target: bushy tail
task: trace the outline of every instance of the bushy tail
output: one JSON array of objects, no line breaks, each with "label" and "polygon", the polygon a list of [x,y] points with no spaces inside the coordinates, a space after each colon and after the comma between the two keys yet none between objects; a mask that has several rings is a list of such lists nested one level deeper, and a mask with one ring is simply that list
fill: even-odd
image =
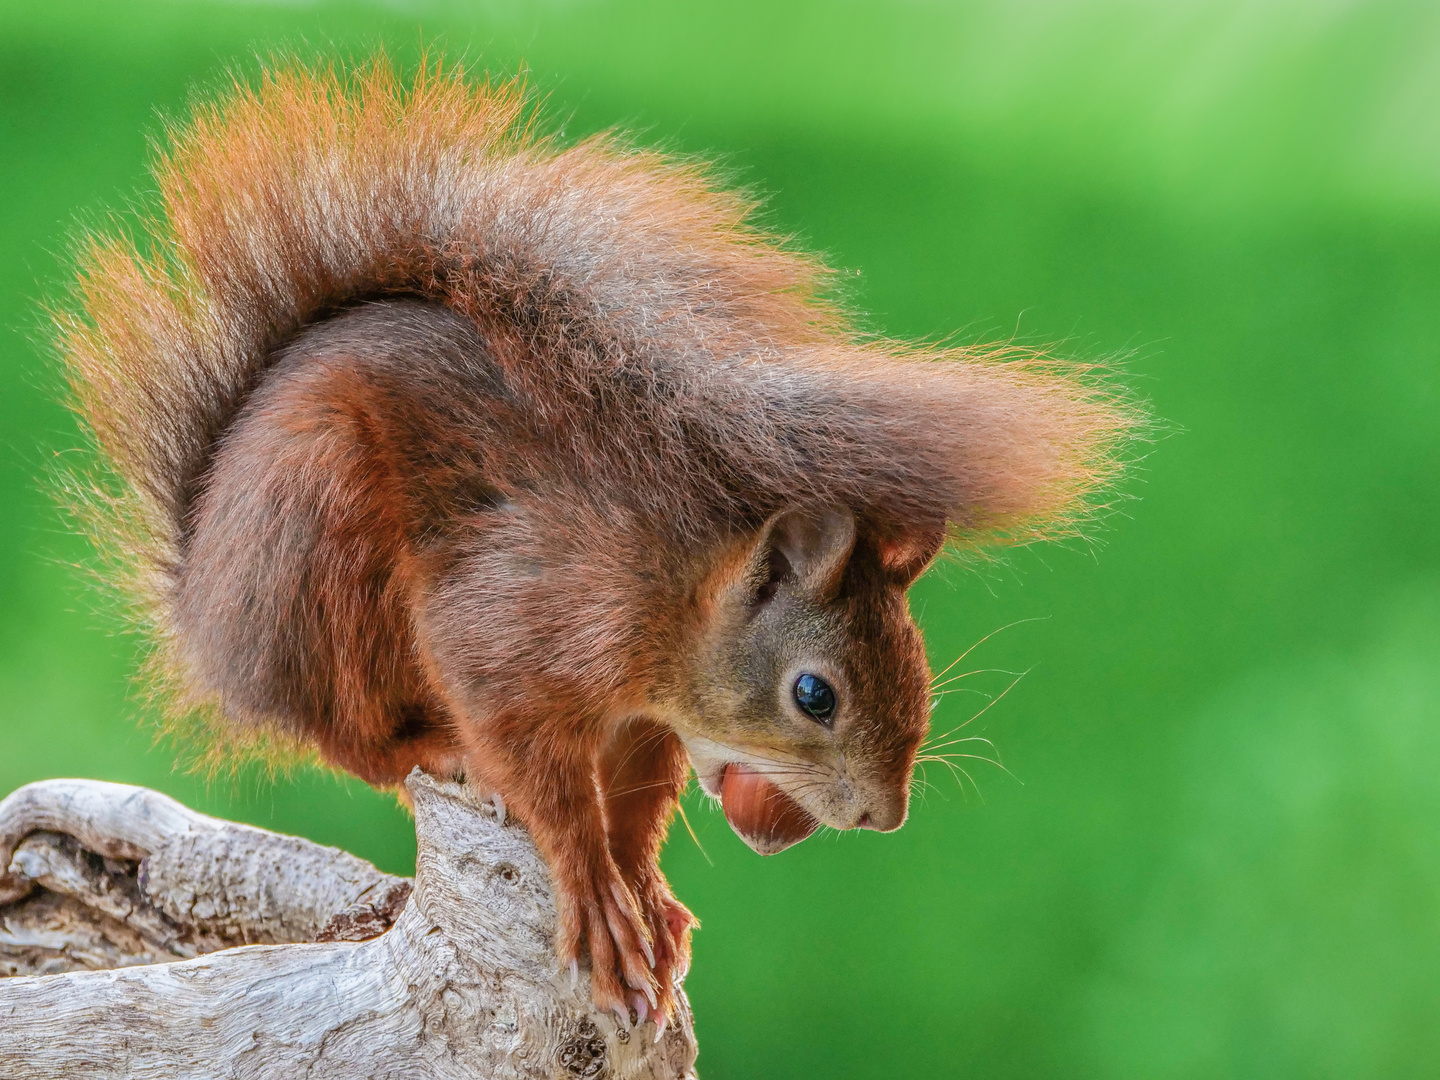
[{"label": "bushy tail", "polygon": [[519,401],[558,443],[587,448],[578,459],[612,490],[629,492],[678,535],[698,538],[720,518],[750,519],[790,500],[843,500],[881,532],[946,522],[962,543],[1025,540],[1072,531],[1119,471],[1119,452],[1137,428],[1137,410],[1081,370],[1010,350],[937,350],[856,336],[824,294],[826,270],[750,226],[751,204],[715,186],[702,169],[598,136],[567,148],[536,133],[523,91],[514,83],[468,82],[462,73],[427,63],[407,82],[380,58],[351,71],[281,67],[199,111],[172,133],[156,167],[159,210],[130,235],[93,236],[80,253],[75,305],[58,323],[77,408],[117,483],[103,489],[104,528],[135,573],[131,580],[164,638],[168,592],[184,557],[187,523],[215,447],[279,347],[305,325],[356,302],[389,295],[420,296],[446,303],[480,326]]}]

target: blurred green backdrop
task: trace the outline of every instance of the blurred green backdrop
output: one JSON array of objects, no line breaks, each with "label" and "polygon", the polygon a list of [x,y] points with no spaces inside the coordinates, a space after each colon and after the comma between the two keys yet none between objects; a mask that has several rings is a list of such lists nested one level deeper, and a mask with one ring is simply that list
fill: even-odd
[{"label": "blurred green backdrop", "polygon": [[[175,770],[127,689],[134,644],[100,616],[72,565],[85,551],[62,525],[39,478],[78,438],[57,397],[37,304],[63,287],[67,236],[146,189],[146,140],[200,88],[277,47],[358,54],[382,43],[410,58],[424,42],[508,73],[523,64],[570,134],[619,124],[662,146],[713,155],[768,199],[767,220],[856,275],[851,292],[868,325],[894,335],[1050,343],[1089,359],[1125,354],[1132,380],[1173,430],[1155,445],[1096,543],[1026,550],[990,566],[931,574],[913,599],[939,667],[995,628],[1027,618],[979,647],[972,666],[1030,673],[966,731],[993,739],[1009,772],[967,760],[973,783],[937,773],[903,833],[818,838],[774,860],[757,860],[698,802],[691,812],[705,855],[677,828],[666,856],[678,892],[703,918],[690,989],[707,1077],[1410,1077],[1440,1074],[1440,509],[1440,9],[1427,2],[843,2],[680,5],[582,0],[285,4],[6,2],[0,13],[0,793],[41,776],[82,775],[151,784],[206,810],[342,845],[398,872],[412,867],[412,830],[392,800],[326,774],[206,780]],[[986,699],[961,692],[936,712],[942,731],[966,720]],[[961,685],[992,694],[1009,682],[999,671]]]}]

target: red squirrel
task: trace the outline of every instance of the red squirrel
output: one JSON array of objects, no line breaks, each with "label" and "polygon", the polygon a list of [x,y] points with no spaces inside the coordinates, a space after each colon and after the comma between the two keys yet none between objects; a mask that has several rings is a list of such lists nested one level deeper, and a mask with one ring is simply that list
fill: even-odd
[{"label": "red squirrel", "polygon": [[756,850],[775,851],[817,827],[898,829],[932,704],[926,655],[905,592],[945,546],[1033,540],[1071,530],[1112,476],[1134,414],[1114,392],[1043,358],[979,349],[939,349],[860,335],[826,294],[827,270],[751,224],[752,204],[715,184],[705,170],[601,135],[570,145],[537,133],[523,90],[428,65],[404,80],[382,59],[351,70],[278,67],[175,128],[155,167],[160,207],[139,234],[92,237],[81,253],[75,304],[59,331],[78,409],[104,460],[103,511],[154,640],[154,664],[178,714],[208,713],[235,730],[279,733],[376,786],[396,785],[414,768],[468,779],[526,825],[552,870],[558,898],[557,954],[572,971],[586,958],[596,1005],[669,1017],[695,922],[659,871],[659,849],[691,770]]}]

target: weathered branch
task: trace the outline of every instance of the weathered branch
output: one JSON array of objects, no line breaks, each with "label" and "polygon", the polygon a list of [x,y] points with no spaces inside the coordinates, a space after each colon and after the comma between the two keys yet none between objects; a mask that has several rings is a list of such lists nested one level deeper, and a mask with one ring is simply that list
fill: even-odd
[{"label": "weathered branch", "polygon": [[466,788],[415,774],[410,778],[419,847],[414,887],[338,850],[201,815],[154,791],[91,781],[51,781],[22,788],[0,804],[0,853],[15,851],[0,885],[0,972],[18,973],[0,981],[0,1076],[227,1077],[692,1077],[695,1050],[687,1002],[680,994],[680,1017],[657,1043],[654,1024],[624,1024],[592,1007],[585,978],[575,987],[553,957],[554,903],[545,866],[522,827],[500,823],[490,805],[472,800]]}]

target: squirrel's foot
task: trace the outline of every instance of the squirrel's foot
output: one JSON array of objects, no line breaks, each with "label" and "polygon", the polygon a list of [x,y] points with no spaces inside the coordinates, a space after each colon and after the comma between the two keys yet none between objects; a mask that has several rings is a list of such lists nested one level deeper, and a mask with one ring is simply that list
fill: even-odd
[{"label": "squirrel's foot", "polygon": [[[623,1018],[632,1015],[632,994],[644,1000],[650,1012],[659,1009],[661,984],[655,970],[656,958],[645,916],[636,898],[613,867],[580,881],[571,881],[564,890],[564,910],[560,921],[557,950],[562,966],[572,963],[580,955],[582,939],[590,954],[592,999],[600,1010],[611,1010]],[[648,1012],[634,1009],[638,1023],[643,1021]],[[656,1015],[669,1016],[673,1004]]]},{"label": "squirrel's foot", "polygon": [[675,1012],[674,988],[682,982],[688,971],[691,952],[691,931],[699,923],[688,909],[675,898],[664,878],[657,870],[643,876],[634,889],[649,928],[655,956],[654,970],[657,982],[658,1014],[667,1019],[673,1017]]}]

